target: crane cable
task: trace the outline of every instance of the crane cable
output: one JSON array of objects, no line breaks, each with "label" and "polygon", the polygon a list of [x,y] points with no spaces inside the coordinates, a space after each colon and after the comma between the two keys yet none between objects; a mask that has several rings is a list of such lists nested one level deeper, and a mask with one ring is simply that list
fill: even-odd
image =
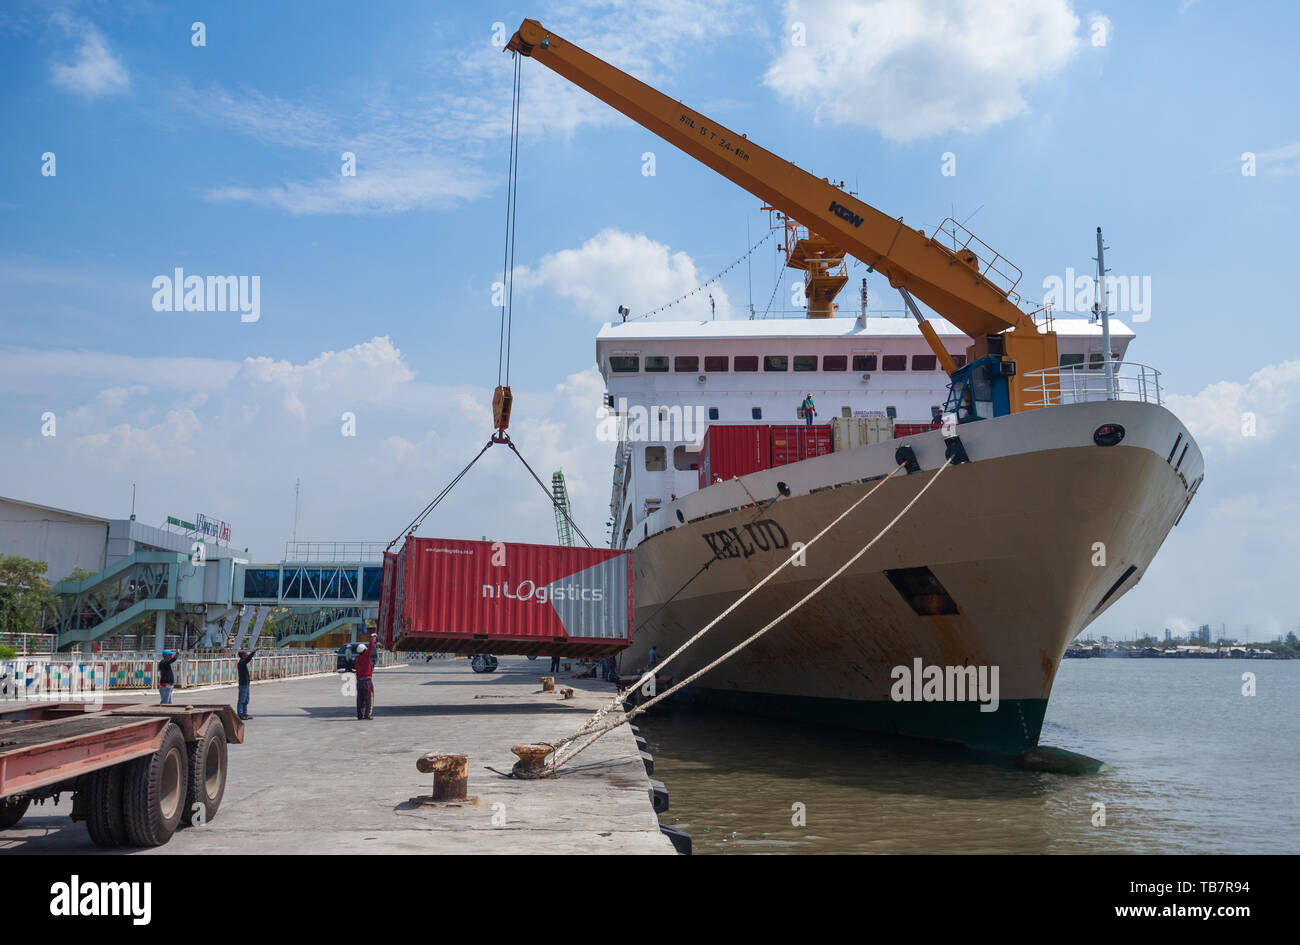
[{"label": "crane cable", "polygon": [[[626,723],[705,674],[758,639],[818,594],[854,564],[900,521],[907,512],[920,500],[952,462],[950,458],[935,470],[934,474],[909,502],[868,542],[841,566],[798,601],[764,626],[717,658],[667,689],[635,707],[618,718],[598,726],[599,719],[621,704],[636,687],[654,678],[655,668],[648,670],[634,686],[620,692],[610,704],[585,724],[578,732],[559,741],[549,761],[547,774],[554,775],[558,768],[592,745],[605,734]],[[705,627],[699,631],[659,665],[665,665],[708,631],[781,570],[805,553],[808,548],[833,528],[902,469],[905,464],[901,464],[829,524],[802,548],[780,565]],[[568,747],[583,736],[590,736],[586,742],[573,748]]]},{"label": "crane cable", "polygon": [[509,386],[510,358],[512,331],[513,276],[517,205],[518,162],[521,78],[521,57],[516,53],[514,57],[514,71],[512,87],[511,135],[509,149],[506,221],[503,254],[503,279],[498,361],[498,386]]},{"label": "crane cable", "polygon": [[[509,386],[510,359],[512,328],[513,276],[515,253],[519,141],[520,135],[521,57],[515,53],[512,98],[511,133],[507,188],[506,230],[504,243],[502,297],[498,359],[498,388]],[[469,462],[386,547],[386,552],[404,538],[412,537],[431,513],[466,475],[494,443],[505,443],[521,462],[549,500],[588,547],[594,547],[571,516],[569,510],[561,505],[523,456],[502,426]]]}]

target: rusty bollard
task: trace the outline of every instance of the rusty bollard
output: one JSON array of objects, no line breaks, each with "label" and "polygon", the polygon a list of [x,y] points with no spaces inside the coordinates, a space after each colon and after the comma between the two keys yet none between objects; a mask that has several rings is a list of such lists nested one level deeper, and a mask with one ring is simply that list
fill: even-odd
[{"label": "rusty bollard", "polygon": [[545,676],[540,679],[543,692],[553,692],[555,688],[555,678],[550,676]]},{"label": "rusty bollard", "polygon": [[544,743],[539,744],[525,744],[512,746],[511,751],[521,759],[512,767],[512,775],[519,778],[539,778],[545,776],[545,758],[554,751],[554,746]]},{"label": "rusty bollard", "polygon": [[570,687],[565,687],[561,689],[561,693],[564,699],[568,700],[573,698],[575,693],[574,689]]},{"label": "rusty bollard", "polygon": [[468,777],[468,756],[463,754],[439,754],[429,753],[419,758],[416,764],[419,771],[426,774],[433,773],[434,779],[431,797],[432,801],[466,800]]}]

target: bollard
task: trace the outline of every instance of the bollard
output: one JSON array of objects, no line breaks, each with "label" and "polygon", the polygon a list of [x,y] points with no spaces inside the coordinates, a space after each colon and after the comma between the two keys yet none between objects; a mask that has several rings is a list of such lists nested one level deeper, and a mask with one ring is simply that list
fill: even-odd
[{"label": "bollard", "polygon": [[464,754],[440,754],[428,753],[417,759],[416,766],[419,771],[426,774],[433,773],[434,777],[431,799],[436,802],[466,799],[468,776],[468,756]]},{"label": "bollard", "polygon": [[540,679],[543,692],[553,692],[555,688],[555,682],[554,677],[549,676],[545,676]]},{"label": "bollard", "polygon": [[574,689],[570,687],[565,687],[561,689],[561,693],[564,699],[568,700],[573,698],[575,693]]},{"label": "bollard", "polygon": [[546,776],[545,759],[554,751],[554,747],[547,743],[514,745],[511,750],[520,759],[512,769],[512,775],[521,778],[538,778]]}]

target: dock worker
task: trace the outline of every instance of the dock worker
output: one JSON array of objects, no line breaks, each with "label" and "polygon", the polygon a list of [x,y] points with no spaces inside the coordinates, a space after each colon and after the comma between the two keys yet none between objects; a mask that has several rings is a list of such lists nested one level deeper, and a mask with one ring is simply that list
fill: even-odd
[{"label": "dock worker", "polygon": [[646,667],[647,671],[653,669],[657,663],[658,658],[657,653],[657,649],[653,644],[649,651],[647,664]]},{"label": "dock worker", "polygon": [[252,718],[248,713],[248,708],[250,697],[250,687],[251,683],[249,666],[257,651],[255,647],[251,652],[246,648],[240,648],[238,652],[237,672],[238,676],[238,690],[237,715],[242,720],[248,720]]},{"label": "dock worker", "polygon": [[178,657],[177,653],[170,649],[164,649],[162,660],[158,663],[160,701],[161,705],[171,705],[174,686],[174,679],[173,664]]},{"label": "dock worker", "polygon": [[373,718],[373,701],[374,693],[372,671],[372,656],[366,643],[360,643],[357,648],[357,654],[355,666],[357,698],[357,720],[369,720]]},{"label": "dock worker", "polygon": [[809,392],[803,401],[801,407],[805,419],[806,425],[813,425],[813,418],[816,414],[816,410],[812,394]]},{"label": "dock worker", "polygon": [[553,653],[551,658],[550,667],[550,673],[559,673],[561,657],[558,653]]}]

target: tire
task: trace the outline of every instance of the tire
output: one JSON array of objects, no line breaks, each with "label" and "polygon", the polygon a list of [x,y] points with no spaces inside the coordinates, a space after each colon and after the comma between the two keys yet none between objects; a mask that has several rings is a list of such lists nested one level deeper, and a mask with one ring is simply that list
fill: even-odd
[{"label": "tire", "polygon": [[30,798],[5,798],[0,800],[0,830],[7,829],[16,825],[24,815],[30,804]]},{"label": "tire", "polygon": [[200,738],[188,746],[188,790],[181,822],[186,826],[194,824],[196,805],[201,805],[203,812],[200,824],[210,823],[215,817],[223,797],[227,776],[227,741],[224,728],[219,720],[214,719],[209,724]]},{"label": "tire", "polygon": [[128,839],[132,844],[142,846],[158,846],[167,842],[178,827],[184,812],[188,783],[188,752],[182,732],[174,723],[169,723],[164,731],[161,747],[151,755],[131,762],[125,775],[123,803]]},{"label": "tire", "polygon": [[129,762],[93,772],[87,779],[86,825],[92,840],[98,847],[118,847],[126,844],[128,839],[123,802],[124,781]]}]

